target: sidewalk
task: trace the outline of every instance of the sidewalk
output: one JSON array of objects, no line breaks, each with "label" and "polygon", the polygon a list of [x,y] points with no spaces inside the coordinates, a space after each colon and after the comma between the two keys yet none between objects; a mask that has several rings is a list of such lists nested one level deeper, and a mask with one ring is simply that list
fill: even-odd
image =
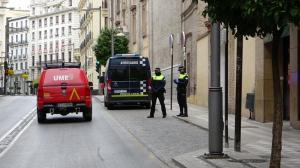
[{"label": "sidewalk", "polygon": [[[234,144],[234,115],[230,114],[228,115],[229,148],[224,148],[224,153],[228,155],[230,159],[204,159],[202,154],[208,153],[208,149],[201,149],[175,157],[173,160],[178,166],[185,168],[205,168],[209,167],[236,168],[244,167],[259,168],[263,168],[268,167],[271,150],[272,136],[272,123],[261,123],[242,117],[242,124],[241,147],[242,152],[235,152],[233,148]],[[296,130],[290,127],[288,122],[284,122],[283,127],[283,138],[282,161],[282,167],[286,168],[293,167],[300,167],[300,130]],[[194,125],[202,129],[208,130],[208,109],[199,106],[188,104],[189,112],[189,117],[185,118],[174,116],[180,120]],[[177,102],[173,102],[173,111],[168,111],[169,116],[179,113],[179,109]],[[171,104],[167,100],[166,103],[167,104]],[[171,107],[167,105],[167,109]]]}]

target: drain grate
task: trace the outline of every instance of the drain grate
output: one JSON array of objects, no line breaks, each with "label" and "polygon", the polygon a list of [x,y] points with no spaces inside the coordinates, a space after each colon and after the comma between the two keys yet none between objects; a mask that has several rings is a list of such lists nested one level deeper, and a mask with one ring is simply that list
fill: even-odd
[{"label": "drain grate", "polygon": [[264,159],[234,159],[232,158],[227,161],[231,162],[244,163],[263,163],[268,161]]}]

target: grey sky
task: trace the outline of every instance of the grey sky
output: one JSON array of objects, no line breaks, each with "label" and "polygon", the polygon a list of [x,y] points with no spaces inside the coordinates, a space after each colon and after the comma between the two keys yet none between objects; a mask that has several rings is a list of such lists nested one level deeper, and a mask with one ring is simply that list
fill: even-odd
[{"label": "grey sky", "polygon": [[25,9],[29,10],[30,0],[9,0],[8,7],[14,7],[16,9]]}]

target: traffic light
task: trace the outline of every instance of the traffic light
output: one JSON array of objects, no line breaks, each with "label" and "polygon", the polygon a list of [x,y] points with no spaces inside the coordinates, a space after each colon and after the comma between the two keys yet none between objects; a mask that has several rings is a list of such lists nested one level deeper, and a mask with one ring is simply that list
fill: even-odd
[{"label": "traffic light", "polygon": [[100,62],[101,61],[97,61],[96,64],[96,72],[98,72],[99,74]]},{"label": "traffic light", "polygon": [[4,69],[7,70],[8,68],[8,64],[6,60],[4,63]]}]

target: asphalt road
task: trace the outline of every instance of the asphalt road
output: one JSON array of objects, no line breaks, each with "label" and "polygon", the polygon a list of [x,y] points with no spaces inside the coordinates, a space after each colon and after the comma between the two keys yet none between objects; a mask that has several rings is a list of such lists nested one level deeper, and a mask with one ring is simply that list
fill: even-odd
[{"label": "asphalt road", "polygon": [[33,110],[36,105],[36,97],[32,96],[0,96],[0,138],[16,124],[28,113]]},{"label": "asphalt road", "polygon": [[[103,168],[152,168],[167,167],[164,163],[157,159],[155,155],[146,148],[136,137],[131,134],[112,117],[106,110],[100,102],[94,99],[93,102],[93,122],[85,122],[80,114],[67,116],[63,117],[59,115],[55,116],[50,116],[47,123],[39,125],[35,119],[26,127],[15,142],[4,152],[0,156],[0,168]],[[32,106],[35,101],[30,97],[20,98],[2,97],[0,102],[0,126],[5,125],[6,128],[1,128],[1,134],[7,130],[21,117],[33,108]],[[8,110],[3,111],[3,107]],[[10,117],[9,121],[5,120]],[[17,111],[14,113],[11,111]],[[10,115],[16,115],[13,117]]]}]

